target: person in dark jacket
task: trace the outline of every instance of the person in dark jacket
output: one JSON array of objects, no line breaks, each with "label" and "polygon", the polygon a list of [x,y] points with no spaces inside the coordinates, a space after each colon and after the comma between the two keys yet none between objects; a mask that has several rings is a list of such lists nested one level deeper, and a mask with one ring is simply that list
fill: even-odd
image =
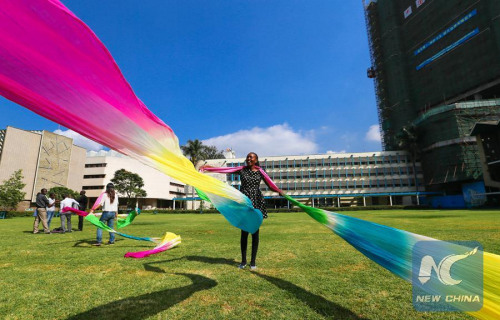
[{"label": "person in dark jacket", "polygon": [[[84,211],[87,209],[88,201],[88,197],[84,194],[86,194],[86,191],[82,190],[81,192],[80,190],[80,196],[77,200],[79,204],[79,210]],[[78,230],[81,231],[83,230],[83,225],[84,217],[82,216],[78,216],[79,219],[78,224]]]},{"label": "person in dark jacket", "polygon": [[37,194],[36,199],[37,217],[36,215],[33,227],[33,233],[35,234],[39,233],[38,226],[39,228],[39,223],[42,222],[42,225],[44,229],[44,233],[46,234],[50,234],[50,230],[48,226],[47,219],[47,210],[46,208],[50,206],[50,203],[46,195],[47,193],[47,189],[43,188],[40,193]]}]

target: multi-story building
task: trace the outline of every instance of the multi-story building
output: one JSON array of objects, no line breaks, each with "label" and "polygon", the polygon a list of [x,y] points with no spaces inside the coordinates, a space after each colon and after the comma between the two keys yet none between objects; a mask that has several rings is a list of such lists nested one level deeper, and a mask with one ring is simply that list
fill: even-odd
[{"label": "multi-story building", "polygon": [[49,189],[53,187],[63,186],[78,191],[82,186],[86,149],[73,145],[73,139],[47,131],[28,131],[8,126],[5,130],[0,130],[0,183],[9,178],[16,170],[22,169],[23,181],[26,185],[22,191],[26,193],[25,200],[20,203],[17,209],[22,210],[28,208],[35,199],[37,193],[43,188]]},{"label": "multi-story building", "polygon": [[[85,167],[83,175],[83,187],[92,204],[104,190],[106,185],[113,178],[116,171],[122,169],[138,174],[144,181],[144,189],[147,193],[147,197],[139,199],[139,207],[145,209],[182,207],[184,202],[174,203],[173,199],[177,197],[180,198],[185,198],[185,184],[173,179],[157,170],[129,157],[112,150],[110,151],[89,151],[86,158]],[[120,202],[120,206],[127,204]]]},{"label": "multi-story building", "polygon": [[482,180],[482,172],[476,139],[469,135],[475,123],[500,119],[500,67],[500,0],[363,0],[365,10],[372,62],[372,66],[368,70],[368,77],[374,78],[384,150],[398,150],[403,127],[412,128],[417,138],[417,149],[422,165],[426,189],[444,191],[448,194],[460,194],[464,185]]},{"label": "multi-story building", "polygon": [[[260,157],[260,163],[274,182],[284,191],[291,196],[313,206],[360,206],[384,204],[389,205],[402,204],[407,205],[419,203],[420,197],[429,194],[421,187],[422,176],[420,163],[411,163],[408,153],[399,151],[387,151],[385,152],[355,153],[325,154],[293,156],[280,156]],[[286,207],[290,204],[285,200],[272,191],[263,183],[261,187],[269,207]],[[206,160],[202,165],[234,167],[246,165],[243,157],[234,159]],[[210,174],[215,177],[232,185],[236,188],[240,188],[240,178],[238,174]]]}]

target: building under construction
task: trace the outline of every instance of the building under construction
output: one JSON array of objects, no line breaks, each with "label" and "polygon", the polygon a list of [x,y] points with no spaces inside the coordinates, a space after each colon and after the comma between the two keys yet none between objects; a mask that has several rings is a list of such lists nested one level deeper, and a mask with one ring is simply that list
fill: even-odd
[{"label": "building under construction", "polygon": [[482,168],[475,138],[469,135],[475,123],[500,119],[500,0],[371,0],[363,0],[371,53],[372,65],[368,70],[368,77],[374,78],[376,91],[380,125],[384,150],[397,150],[401,148],[401,133],[403,128],[413,128],[416,137],[415,152],[421,160],[427,191],[444,191],[448,194],[461,193],[463,184],[482,180]]}]

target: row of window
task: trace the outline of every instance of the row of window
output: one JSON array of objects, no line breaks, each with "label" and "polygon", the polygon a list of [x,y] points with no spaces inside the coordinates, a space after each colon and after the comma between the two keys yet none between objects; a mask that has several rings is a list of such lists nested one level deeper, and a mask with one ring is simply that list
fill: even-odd
[{"label": "row of window", "polygon": [[100,186],[83,186],[82,189],[85,190],[102,190],[104,189],[104,185]]},{"label": "row of window", "polygon": [[101,178],[105,178],[106,175],[104,174],[96,174],[94,175],[84,175],[84,177],[82,178],[87,179]]},{"label": "row of window", "polygon": [[[347,181],[324,182],[280,183],[277,184],[279,188],[286,191],[317,190],[351,189],[380,188],[390,188],[413,187],[415,184],[413,179],[392,179],[388,180],[384,179],[385,180]],[[261,185],[261,189],[263,192],[271,190],[265,185]],[[235,183],[234,187],[240,189],[240,185]]]},{"label": "row of window", "polygon": [[[363,165],[390,164],[403,163],[410,163],[406,156],[394,155],[393,156],[371,157],[363,157],[333,158],[317,159],[283,160],[265,160],[261,161],[261,167],[269,169],[278,168],[288,168],[311,167],[322,167],[343,166],[352,165],[356,166]],[[240,162],[238,163],[228,163],[228,167],[244,166],[245,162]]]},{"label": "row of window", "polygon": [[[273,180],[285,180],[308,179],[342,178],[345,177],[361,177],[384,176],[413,175],[413,168],[409,167],[390,167],[388,168],[378,168],[363,170],[356,169],[332,170],[312,171],[284,172],[270,172],[268,173]],[[228,181],[240,181],[240,174],[228,174]],[[416,172],[420,173],[420,169]]]},{"label": "row of window", "polygon": [[170,182],[170,186],[182,188],[184,188],[184,185],[176,183]]},{"label": "row of window", "polygon": [[182,192],[169,191],[169,194],[179,196],[184,196],[185,194],[186,193]]},{"label": "row of window", "polygon": [[106,167],[107,165],[107,163],[96,163],[94,164],[85,164],[85,168],[103,167]]}]

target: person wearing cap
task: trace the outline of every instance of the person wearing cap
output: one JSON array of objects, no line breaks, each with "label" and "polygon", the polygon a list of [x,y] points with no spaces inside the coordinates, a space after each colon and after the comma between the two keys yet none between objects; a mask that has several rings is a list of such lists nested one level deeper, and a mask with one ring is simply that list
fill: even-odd
[{"label": "person wearing cap", "polygon": [[[100,202],[98,207],[96,209],[102,206],[103,211],[101,216],[100,221],[106,224],[111,228],[115,227],[114,226],[114,221],[117,217],[118,209],[118,196],[115,191],[113,183],[107,183],[106,190]],[[97,231],[97,241],[93,246],[100,246],[102,242],[102,229],[98,228]],[[113,245],[115,240],[115,236],[114,232],[110,232],[110,236],[108,244]],[[95,210],[90,210],[90,213],[93,214]]]}]

